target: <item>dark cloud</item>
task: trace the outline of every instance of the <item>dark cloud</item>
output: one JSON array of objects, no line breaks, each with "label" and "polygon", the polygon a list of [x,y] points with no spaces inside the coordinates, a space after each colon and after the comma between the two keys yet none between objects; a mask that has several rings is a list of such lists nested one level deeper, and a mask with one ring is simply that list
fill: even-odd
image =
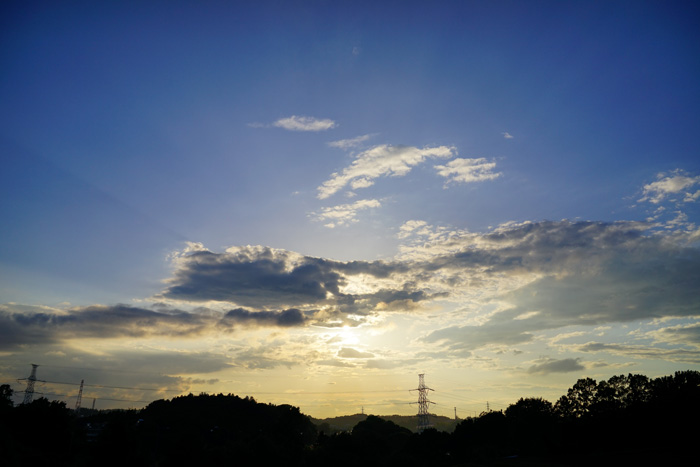
[{"label": "dark cloud", "polygon": [[303,325],[307,319],[301,311],[293,308],[282,311],[264,311],[252,312],[241,308],[237,308],[229,311],[225,314],[223,319],[225,322],[246,323],[261,325],[288,327]]},{"label": "dark cloud", "polygon": [[212,317],[179,311],[169,312],[156,311],[124,305],[106,306],[94,306],[62,312],[55,311],[15,312],[11,306],[0,306],[0,346],[5,348],[28,343],[37,344],[53,342],[67,338],[84,337],[112,338],[121,337],[141,337],[154,335],[176,337],[196,335],[207,329]]},{"label": "dark cloud", "polygon": [[365,314],[371,313],[378,304],[389,304],[400,301],[414,303],[432,298],[429,294],[408,284],[398,284],[396,289],[389,288],[363,294],[347,294],[340,291],[349,276],[362,274],[381,279],[409,270],[409,266],[398,262],[390,263],[381,261],[369,262],[357,261],[343,262],[298,255],[290,252],[263,247],[246,247],[219,253],[200,250],[192,252],[178,258],[177,268],[168,288],[159,295],[163,298],[196,302],[221,301],[258,309],[296,308],[326,305],[344,313]]},{"label": "dark cloud", "polygon": [[488,345],[512,345],[525,343],[533,340],[533,335],[518,322],[496,324],[490,323],[478,326],[453,326],[434,331],[428,334],[423,340],[430,343],[440,343],[448,347],[449,350],[456,351],[465,351],[473,350]]},{"label": "dark cloud", "polygon": [[219,329],[231,329],[237,324],[286,327],[302,325],[308,320],[298,309],[289,309],[282,311],[266,311],[254,312],[242,309],[234,309],[223,315],[209,310],[201,310],[194,312],[166,309],[153,310],[125,305],[105,306],[92,306],[64,311],[27,307],[19,309],[11,305],[0,305],[0,348],[5,349],[13,348],[23,345],[37,345],[48,344],[72,338],[112,338],[129,337],[134,338],[156,336],[175,338],[193,337]]},{"label": "dark cloud", "polygon": [[681,348],[666,348],[649,346],[609,343],[590,342],[576,347],[575,346],[574,350],[587,353],[605,353],[617,355],[635,359],[647,359],[667,361],[672,361],[686,364],[700,364],[700,351]]},{"label": "dark cloud", "polygon": [[532,366],[526,371],[530,374],[537,374],[544,375],[552,373],[565,373],[584,370],[586,368],[579,363],[580,359],[575,359],[569,358],[567,359],[557,360],[553,359],[549,359],[541,363]]},{"label": "dark cloud", "polygon": [[668,237],[643,235],[638,223],[564,223],[545,222],[520,226],[479,237],[480,250],[439,257],[434,263],[445,269],[455,269],[463,273],[469,269],[482,268],[480,273],[487,277],[502,275],[534,279],[525,285],[491,298],[501,304],[501,310],[493,314],[481,325],[448,327],[431,333],[424,339],[428,342],[439,342],[449,348],[473,349],[487,344],[515,344],[527,342],[538,332],[573,325],[591,326],[658,318],[700,316],[700,294],[696,293],[700,280],[700,252],[695,248],[677,243]]},{"label": "dark cloud", "polygon": [[188,301],[223,301],[256,308],[294,306],[313,304],[324,302],[329,294],[340,296],[338,289],[343,282],[341,275],[330,267],[328,262],[312,258],[305,258],[300,261],[290,253],[266,248],[247,248],[220,254],[204,251],[197,251],[180,258],[179,265],[169,287],[162,293],[163,297]]},{"label": "dark cloud", "polygon": [[595,264],[595,259],[604,259],[616,251],[647,246],[653,248],[658,246],[658,240],[644,236],[645,225],[635,222],[618,222],[614,223],[596,222],[543,221],[499,228],[492,232],[480,235],[472,234],[454,238],[450,238],[451,252],[445,255],[438,255],[424,263],[423,267],[427,270],[477,269],[490,273],[531,273],[535,272],[554,273],[567,269],[576,262]]}]

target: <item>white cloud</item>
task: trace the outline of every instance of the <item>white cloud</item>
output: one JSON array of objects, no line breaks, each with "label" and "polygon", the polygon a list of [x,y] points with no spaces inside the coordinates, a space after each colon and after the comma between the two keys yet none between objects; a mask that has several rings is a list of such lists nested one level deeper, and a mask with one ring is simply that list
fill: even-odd
[{"label": "white cloud", "polygon": [[446,146],[419,148],[408,146],[379,145],[360,153],[353,162],[340,173],[332,173],[331,178],[318,187],[318,199],[324,199],[334,194],[350,183],[355,188],[370,186],[373,179],[383,176],[403,176],[410,172],[412,168],[429,158],[449,158],[456,154],[456,148]]},{"label": "white cloud", "polygon": [[435,166],[439,175],[446,178],[446,184],[453,182],[462,182],[466,183],[490,180],[500,177],[501,173],[493,172],[496,166],[496,162],[489,162],[484,158],[476,158],[470,159],[458,158],[449,162],[445,165],[439,165]]},{"label": "white cloud", "polygon": [[373,208],[381,207],[381,203],[375,199],[363,199],[350,204],[346,204],[323,208],[320,213],[313,213],[312,215],[317,220],[327,222],[326,227],[331,228],[347,225],[351,223],[358,222],[356,218],[358,211]]},{"label": "white cloud", "polygon": [[333,120],[327,119],[318,119],[313,117],[299,116],[294,116],[280,119],[273,123],[273,126],[293,131],[323,131],[331,129],[338,125]]},{"label": "white cloud", "polygon": [[344,149],[349,149],[358,146],[372,137],[371,133],[353,138],[334,141],[328,143],[327,142],[328,146]]},{"label": "white cloud", "polygon": [[502,134],[505,139],[513,139],[514,137],[510,134],[507,132],[503,132]]},{"label": "white cloud", "polygon": [[661,173],[657,174],[657,181],[651,183],[644,186],[643,191],[643,196],[638,200],[641,202],[647,201],[657,205],[670,196],[682,194],[684,202],[695,202],[700,196],[700,190],[693,193],[688,189],[700,184],[700,176],[691,176],[685,172],[677,169],[669,174]]},{"label": "white cloud", "polygon": [[424,232],[424,228],[428,227],[426,221],[412,220],[406,222],[400,227],[399,231],[398,238],[403,239],[415,234],[416,233]]}]

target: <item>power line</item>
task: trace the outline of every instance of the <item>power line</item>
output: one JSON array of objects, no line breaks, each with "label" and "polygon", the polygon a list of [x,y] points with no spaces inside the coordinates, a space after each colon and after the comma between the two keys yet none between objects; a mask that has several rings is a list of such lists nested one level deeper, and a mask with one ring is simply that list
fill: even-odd
[{"label": "power line", "polygon": [[[114,386],[105,385],[89,384],[84,384],[85,387],[115,389],[137,390],[146,391],[175,392],[182,392],[184,391],[173,389],[151,388],[134,387]],[[72,385],[76,386],[80,386],[81,383],[63,382],[43,380],[36,380],[37,382],[53,384]]]}]

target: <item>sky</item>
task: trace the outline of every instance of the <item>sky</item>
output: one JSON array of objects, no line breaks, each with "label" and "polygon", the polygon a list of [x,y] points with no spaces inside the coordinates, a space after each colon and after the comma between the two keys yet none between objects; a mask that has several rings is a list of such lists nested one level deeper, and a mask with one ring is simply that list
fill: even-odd
[{"label": "sky", "polygon": [[657,377],[700,367],[700,160],[697,143],[700,126],[700,6],[687,1],[372,1],[269,1],[237,2],[2,2],[0,19],[0,382],[11,383],[19,403],[32,363],[38,364],[36,394],[75,405],[81,379],[85,381],[82,406],[140,408],[152,400],[190,393],[231,393],[277,404],[288,403],[317,418],[357,413],[415,414],[419,373],[430,388],[431,413],[464,417],[507,406],[522,397],[542,397],[554,402],[580,378],[604,379],[630,373]]}]

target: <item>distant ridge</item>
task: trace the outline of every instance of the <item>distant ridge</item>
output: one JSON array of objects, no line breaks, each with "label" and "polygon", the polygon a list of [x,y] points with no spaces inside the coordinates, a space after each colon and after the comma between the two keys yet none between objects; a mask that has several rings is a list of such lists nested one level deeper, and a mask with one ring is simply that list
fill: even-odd
[{"label": "distant ridge", "polygon": [[[351,431],[354,426],[367,418],[368,414],[354,414],[349,415],[320,419],[310,417],[311,421],[316,425],[318,430],[328,434]],[[395,415],[376,415],[380,418],[394,423],[415,432],[418,424],[418,415],[409,416]],[[446,416],[431,415],[430,422],[435,429],[449,433],[453,432],[456,426],[461,420],[455,420]]]}]

